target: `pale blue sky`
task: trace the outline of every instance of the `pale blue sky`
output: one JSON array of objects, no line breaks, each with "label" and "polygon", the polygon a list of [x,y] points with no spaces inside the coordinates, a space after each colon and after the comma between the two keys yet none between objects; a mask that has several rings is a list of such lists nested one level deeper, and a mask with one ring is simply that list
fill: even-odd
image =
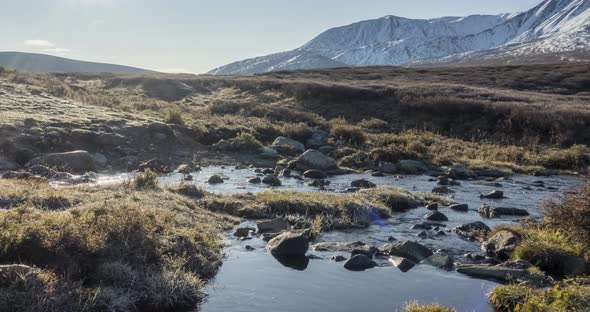
[{"label": "pale blue sky", "polygon": [[292,49],[300,46],[328,28],[387,15],[395,15],[413,18],[428,18],[444,16],[461,16],[471,14],[487,14],[510,13],[526,10],[541,2],[540,0],[323,0],[75,0],[0,0],[0,51],[22,51],[44,53],[85,60],[122,64],[164,71],[183,71],[200,73],[236,60]]}]

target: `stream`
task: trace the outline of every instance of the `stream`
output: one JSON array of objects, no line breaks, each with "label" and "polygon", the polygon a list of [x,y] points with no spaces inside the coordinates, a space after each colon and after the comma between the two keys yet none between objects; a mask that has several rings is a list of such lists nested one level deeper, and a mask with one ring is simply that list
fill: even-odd
[{"label": "stream", "polygon": [[[404,274],[385,260],[378,260],[379,267],[361,272],[354,272],[344,269],[343,264],[329,260],[334,254],[350,257],[349,253],[308,251],[311,260],[298,268],[281,264],[265,250],[266,242],[256,237],[246,241],[237,241],[229,232],[224,239],[228,245],[225,251],[227,257],[215,278],[209,282],[205,290],[207,297],[201,308],[205,312],[238,311],[352,311],[365,309],[372,311],[397,311],[413,300],[423,303],[436,303],[455,308],[459,311],[492,311],[487,302],[487,294],[497,284],[492,281],[475,279],[455,272],[450,272],[427,265],[419,265]],[[403,213],[394,213],[392,217],[364,229],[323,233],[318,241],[339,242],[362,242],[379,247],[388,242],[390,235],[399,240],[414,240],[435,250],[444,249],[458,261],[466,253],[481,254],[479,243],[463,240],[449,230],[460,224],[481,221],[492,228],[498,225],[512,223],[516,218],[511,216],[489,219],[482,218],[476,210],[482,204],[526,209],[534,219],[542,217],[541,206],[544,200],[558,199],[561,194],[579,185],[580,179],[574,176],[537,177],[520,175],[508,178],[491,181],[478,180],[462,181],[460,186],[449,186],[455,193],[451,195],[456,202],[469,205],[469,212],[459,212],[443,207],[439,208],[449,219],[444,230],[446,235],[423,239],[416,237],[421,230],[410,229],[414,225],[423,221],[423,216],[429,212],[426,208],[413,209]],[[320,190],[294,178],[282,178],[282,186],[273,188],[260,184],[247,184],[248,178],[256,175],[252,169],[237,169],[218,167],[208,167],[195,174],[193,183],[211,192],[220,194],[253,193],[270,189],[316,192]],[[428,175],[374,177],[364,174],[350,174],[327,178],[331,182],[327,192],[343,193],[352,180],[364,178],[378,185],[388,185],[400,187],[415,192],[430,192],[436,185]],[[132,174],[99,175],[97,184],[117,183],[131,178]],[[161,185],[177,185],[183,179],[181,174],[171,174],[160,178]],[[478,196],[493,190],[502,190],[506,198],[498,200],[483,199]],[[219,174],[227,178],[223,184],[209,185],[205,181],[211,174]],[[255,222],[246,221],[238,226],[255,226]],[[255,249],[246,251],[246,244]],[[543,181],[544,186],[539,186],[539,181]]]}]

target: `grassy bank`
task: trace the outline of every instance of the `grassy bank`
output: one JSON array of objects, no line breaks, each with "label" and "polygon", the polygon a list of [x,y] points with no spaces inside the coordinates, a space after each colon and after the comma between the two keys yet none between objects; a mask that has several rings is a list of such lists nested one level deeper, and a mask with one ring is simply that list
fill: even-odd
[{"label": "grassy bank", "polygon": [[197,206],[188,198],[162,189],[131,184],[125,186],[90,188],[83,187],[54,189],[44,184],[31,182],[0,180],[0,195],[4,210],[0,210],[0,258],[2,264],[24,264],[35,268],[24,274],[2,276],[0,284],[0,307],[12,311],[178,311],[193,309],[202,298],[201,288],[206,280],[215,274],[222,260],[222,245],[219,234],[233,224],[237,219],[212,213]]},{"label": "grassy bank", "polygon": [[475,168],[497,166],[516,172],[530,173],[544,168],[555,169],[584,170],[590,164],[589,151],[585,145],[590,143],[590,135],[586,130],[590,124],[589,95],[583,91],[588,80],[580,69],[589,67],[585,65],[553,65],[493,67],[432,69],[408,69],[391,67],[334,69],[275,73],[250,77],[223,77],[180,75],[36,74],[3,71],[0,77],[12,83],[23,84],[34,90],[83,104],[88,107],[106,107],[110,110],[126,112],[162,121],[186,130],[191,140],[208,145],[248,134],[263,144],[269,144],[278,136],[286,136],[305,143],[315,128],[330,131],[330,143],[339,148],[331,154],[349,168],[366,169],[376,162],[401,159],[420,159],[437,165],[451,161],[460,162]]},{"label": "grassy bank", "polygon": [[547,274],[552,276],[559,282],[550,290],[538,289],[521,285],[508,285],[495,288],[490,295],[490,302],[496,311],[587,311],[590,306],[590,287],[587,274],[569,279],[566,273],[572,264],[572,257],[576,257],[586,262],[586,274],[590,263],[590,181],[586,180],[584,184],[580,189],[567,193],[558,201],[546,202],[545,207],[545,219],[543,223],[524,226],[506,226],[495,229],[490,236],[501,230],[507,230],[519,235],[524,240],[516,247],[511,258],[526,260]]}]

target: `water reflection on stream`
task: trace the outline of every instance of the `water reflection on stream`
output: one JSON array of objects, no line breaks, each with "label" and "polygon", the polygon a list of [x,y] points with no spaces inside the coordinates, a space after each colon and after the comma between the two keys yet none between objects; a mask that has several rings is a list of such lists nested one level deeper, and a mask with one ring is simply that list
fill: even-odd
[{"label": "water reflection on stream", "polygon": [[[447,272],[430,266],[420,265],[405,273],[381,260],[380,267],[362,272],[351,272],[344,269],[342,264],[327,260],[334,254],[350,255],[344,253],[309,252],[318,258],[310,260],[302,271],[284,266],[265,251],[265,242],[258,238],[243,242],[235,240],[228,235],[225,240],[232,245],[226,249],[227,258],[216,278],[209,283],[206,289],[208,297],[202,307],[204,312],[231,311],[353,311],[357,310],[384,311],[395,311],[411,300],[427,303],[437,302],[441,304],[454,307],[459,311],[489,311],[486,295],[495,283],[471,278],[454,272]],[[555,199],[564,192],[578,185],[579,179],[573,176],[534,177],[529,176],[516,176],[498,182],[501,186],[479,181],[461,181],[461,186],[451,186],[455,202],[469,204],[470,212],[456,212],[444,207],[438,209],[449,218],[444,229],[449,230],[457,225],[474,221],[482,221],[491,227],[512,222],[515,217],[504,217],[493,219],[483,219],[476,211],[480,204],[527,209],[533,218],[541,217],[541,203],[548,199]],[[403,213],[394,214],[392,218],[366,229],[324,233],[320,241],[350,242],[359,241],[381,247],[391,235],[399,240],[415,240],[433,249],[446,249],[456,258],[467,252],[480,253],[479,243],[466,241],[449,232],[434,239],[419,239],[416,235],[421,230],[411,230],[412,225],[424,221],[423,216],[428,212],[424,207]],[[193,183],[213,193],[231,194],[267,190],[268,186],[247,184],[248,178],[257,175],[250,169],[239,170],[217,167],[209,167],[194,175]],[[379,185],[389,185],[401,187],[416,192],[430,192],[436,185],[429,176],[373,177],[361,174],[330,177],[330,191],[341,192],[355,179],[365,178]],[[319,191],[293,178],[284,178],[280,190]],[[117,183],[132,176],[124,174],[111,176],[100,175],[99,184]],[[479,195],[496,189],[504,191],[506,198],[499,200],[480,199]],[[204,182],[211,174],[222,174],[229,178],[223,184],[209,185]],[[182,178],[180,174],[173,174],[160,178],[163,185],[178,184]],[[255,251],[245,251],[246,244],[254,247]],[[544,187],[539,187],[534,181],[544,181]],[[249,221],[242,225],[255,225]]]}]

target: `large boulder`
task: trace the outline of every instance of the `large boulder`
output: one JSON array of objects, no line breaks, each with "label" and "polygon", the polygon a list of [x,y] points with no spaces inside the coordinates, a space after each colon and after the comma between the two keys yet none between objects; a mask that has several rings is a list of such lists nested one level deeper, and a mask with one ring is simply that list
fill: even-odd
[{"label": "large boulder", "polygon": [[376,266],[376,263],[371,259],[367,256],[363,254],[357,254],[349,259],[349,260],[345,262],[344,266],[347,270],[356,271],[361,271],[372,268]]},{"label": "large boulder", "polygon": [[207,183],[212,184],[220,184],[224,183],[224,179],[221,176],[217,175],[212,175],[207,179]]},{"label": "large boulder", "polygon": [[302,153],[305,151],[305,147],[302,143],[286,137],[280,136],[275,139],[270,147],[278,151],[281,151],[287,149],[293,151],[297,153]]},{"label": "large boulder", "polygon": [[336,162],[333,158],[325,155],[318,151],[310,149],[306,151],[295,160],[295,165],[297,169],[301,171],[305,171],[310,169],[314,169],[319,170],[326,172],[332,171],[338,169]]},{"label": "large boulder", "polygon": [[403,241],[398,243],[388,244],[382,252],[388,255],[407,258],[417,263],[433,255],[433,252],[429,248],[422,245],[416,242],[408,241]]},{"label": "large boulder", "polygon": [[316,149],[326,145],[328,143],[329,133],[329,132],[321,130],[314,130],[311,136],[308,140],[307,138],[306,144],[305,144],[307,148]]},{"label": "large boulder", "polygon": [[268,220],[258,221],[256,224],[258,234],[259,233],[278,233],[287,230],[289,227],[289,223],[286,221],[282,219],[271,219],[273,220]]},{"label": "large boulder", "polygon": [[32,159],[27,165],[27,167],[38,165],[44,165],[57,170],[75,173],[84,173],[88,171],[95,171],[95,166],[94,159],[91,154],[86,151],[79,150],[75,151],[62,153],[54,153]]},{"label": "large boulder", "polygon": [[424,173],[429,170],[428,169],[425,163],[421,161],[413,160],[400,160],[397,164],[397,168],[398,172],[408,174],[420,174]]},{"label": "large boulder", "polygon": [[260,154],[261,157],[266,158],[272,159],[281,157],[280,156],[279,153],[274,149],[270,147],[263,147]]},{"label": "large boulder", "polygon": [[483,240],[488,234],[491,230],[487,225],[480,221],[476,221],[470,223],[458,225],[452,230],[460,236],[464,238],[476,240]]},{"label": "large boulder", "polygon": [[502,259],[506,259],[510,258],[515,249],[522,240],[521,236],[511,231],[505,230],[501,230],[496,233],[490,238],[486,241],[482,243],[481,249],[485,254]]},{"label": "large boulder", "polygon": [[276,256],[287,257],[300,257],[305,255],[309,248],[309,240],[307,236],[303,233],[285,232],[275,237],[268,242],[267,248],[272,254]]},{"label": "large boulder", "polygon": [[463,212],[467,212],[469,209],[468,205],[466,204],[454,204],[449,206],[449,208],[452,210]]}]

